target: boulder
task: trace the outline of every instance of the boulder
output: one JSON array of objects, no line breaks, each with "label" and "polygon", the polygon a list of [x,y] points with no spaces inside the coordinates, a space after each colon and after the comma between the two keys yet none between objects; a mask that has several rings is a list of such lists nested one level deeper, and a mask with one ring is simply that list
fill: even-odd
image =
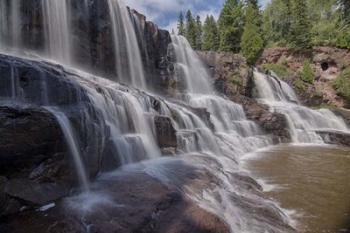
[{"label": "boulder", "polygon": [[39,183],[32,181],[28,179],[12,179],[7,182],[5,188],[5,193],[11,197],[19,199],[31,205],[38,206],[42,206],[61,198],[66,196],[69,190],[65,186],[54,183]]},{"label": "boulder", "polygon": [[316,133],[320,135],[324,141],[325,143],[338,145],[349,146],[350,146],[350,133],[343,132],[337,131],[316,131]]},{"label": "boulder", "polygon": [[177,139],[176,132],[175,128],[174,128],[171,120],[169,117],[159,116],[155,116],[154,118],[156,133],[158,141],[159,146],[162,148],[172,147],[176,148],[177,146]]},{"label": "boulder", "polygon": [[2,106],[0,109],[0,136],[0,173],[5,174],[9,171],[13,173],[22,169],[29,169],[39,165],[42,161],[50,158],[56,153],[65,151],[65,146],[60,128],[53,116],[45,110],[38,108],[21,108]]}]

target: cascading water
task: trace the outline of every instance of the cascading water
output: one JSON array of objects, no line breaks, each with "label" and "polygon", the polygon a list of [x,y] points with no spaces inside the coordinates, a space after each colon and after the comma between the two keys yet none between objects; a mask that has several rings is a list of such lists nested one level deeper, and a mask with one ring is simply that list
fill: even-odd
[{"label": "cascading water", "polygon": [[146,89],[146,84],[145,79],[139,46],[134,27],[130,18],[131,16],[127,8],[122,1],[116,0],[108,0],[109,13],[111,18],[113,35],[114,39],[114,44],[116,57],[116,67],[118,75],[119,80],[131,85],[142,89]]},{"label": "cascading water", "polygon": [[334,113],[327,109],[314,110],[300,105],[297,96],[291,87],[283,81],[273,76],[265,74],[255,71],[254,74],[258,98],[264,103],[270,106],[271,110],[284,114],[288,121],[292,138],[294,142],[305,143],[319,143],[323,142],[322,138],[314,131],[318,130],[327,130],[350,131],[342,118],[335,115]]},{"label": "cascading water", "polygon": [[[50,65],[37,61],[21,61],[23,67],[35,67],[35,78],[29,81],[36,85],[19,84],[20,72],[16,69],[19,65],[12,61],[8,64],[11,68],[11,94],[7,93],[6,97],[22,103],[46,108],[55,116],[62,130],[73,158],[78,175],[84,189],[89,190],[89,176],[124,165],[152,159],[158,161],[162,153],[157,141],[155,122],[155,116],[167,118],[175,128],[178,145],[176,149],[177,156],[204,173],[208,173],[209,180],[214,178],[215,182],[202,190],[189,187],[181,187],[188,197],[197,202],[201,207],[214,213],[226,221],[233,232],[286,232],[273,224],[266,218],[254,210],[266,209],[272,215],[288,224],[288,217],[283,214],[275,204],[259,195],[258,187],[247,185],[242,177],[245,173],[240,166],[240,157],[246,153],[270,145],[272,141],[254,122],[247,120],[242,107],[215,93],[206,69],[185,38],[173,36],[173,45],[176,55],[176,72],[178,80],[185,82],[186,90],[176,93],[175,99],[166,99],[140,91],[134,88],[146,89],[140,53],[136,35],[129,11],[120,0],[107,0],[113,34],[116,58],[116,68],[119,80],[131,86],[127,87],[100,77],[93,76],[77,69]],[[69,11],[68,2],[58,0],[42,1],[46,40],[46,45],[50,59],[66,65],[72,65],[71,54]],[[161,180],[165,176],[171,176],[167,180],[176,180],[180,174],[172,174],[165,170],[165,175],[161,177],[154,175]],[[1,26],[1,32],[10,31],[8,21],[5,27]],[[0,17],[9,15],[2,8]],[[39,91],[32,90],[39,87]],[[155,170],[161,170],[156,166]]]},{"label": "cascading water", "polygon": [[[192,49],[185,38],[173,35],[172,38],[177,60],[176,69],[179,80],[183,80],[186,84],[187,88],[185,92],[178,95],[184,103],[198,109],[203,109],[210,113],[209,125],[202,119],[195,116],[185,109],[181,108],[171,109],[175,105],[167,104],[170,108],[167,112],[175,113],[176,119],[182,119],[177,124],[178,140],[182,150],[186,153],[200,153],[205,158],[211,160],[211,165],[204,163],[203,167],[204,165],[221,183],[214,189],[207,188],[201,196],[193,190],[186,190],[190,198],[196,201],[204,208],[216,214],[224,219],[230,225],[232,232],[280,232],[279,228],[266,224],[262,224],[261,220],[245,209],[240,207],[240,204],[230,201],[233,195],[241,198],[246,197],[254,203],[258,205],[274,206],[276,208],[272,202],[269,203],[243,189],[238,188],[241,186],[240,181],[233,181],[228,178],[237,171],[240,171],[239,161],[241,156],[256,149],[267,146],[271,144],[271,140],[268,136],[264,136],[262,131],[254,122],[247,120],[244,112],[241,106],[230,101],[215,94],[211,85],[209,76],[204,66],[197,55]],[[284,216],[286,222],[288,222],[287,216]],[[203,163],[198,161],[195,163]]]},{"label": "cascading water", "polygon": [[46,109],[54,115],[58,122],[61,127],[63,133],[70,152],[74,160],[74,164],[75,164],[79,180],[84,191],[89,191],[89,180],[82,158],[75,134],[70,122],[63,112],[59,110],[55,109],[51,107],[46,107]]},{"label": "cascading water", "polygon": [[71,55],[72,49],[70,37],[70,32],[69,13],[68,5],[66,0],[42,0],[43,15],[43,19],[45,23],[45,39],[47,48],[46,49],[47,56],[64,64],[69,64],[72,62]]}]

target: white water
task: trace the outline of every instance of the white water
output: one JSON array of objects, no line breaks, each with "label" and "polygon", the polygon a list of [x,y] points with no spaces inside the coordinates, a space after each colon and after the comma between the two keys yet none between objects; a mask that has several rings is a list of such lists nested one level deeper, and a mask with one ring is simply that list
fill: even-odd
[{"label": "white water", "polygon": [[[242,170],[239,164],[241,156],[247,153],[272,144],[270,137],[264,135],[258,126],[254,122],[247,120],[244,112],[241,106],[215,94],[206,69],[195,52],[191,48],[186,39],[180,36],[172,36],[174,46],[177,60],[177,72],[179,80],[185,81],[187,89],[184,94],[178,94],[184,102],[192,107],[203,109],[210,113],[210,124],[212,124],[212,129],[206,122],[205,117],[199,118],[186,109],[177,106],[177,109],[173,104],[168,103],[170,110],[164,110],[164,112],[172,112],[176,119],[182,119],[177,123],[178,139],[181,149],[186,153],[200,154],[204,161],[209,160],[209,163],[204,162],[194,156],[192,163],[198,166],[206,169],[219,180],[220,184],[213,189],[209,187],[201,194],[192,189],[185,190],[188,196],[194,200],[205,209],[218,215],[228,223],[232,232],[280,232],[278,228],[267,224],[262,224],[261,220],[247,209],[255,207],[249,207],[243,208],[231,200],[233,195],[243,199],[247,198],[251,201],[252,206],[259,205],[269,206],[277,211],[279,208],[273,202],[269,202],[258,196],[244,189],[239,181],[233,182],[230,176]],[[280,209],[279,214],[286,222],[292,222]]]},{"label": "white water", "polygon": [[327,109],[314,110],[300,105],[297,96],[291,87],[283,81],[272,76],[255,71],[254,74],[258,98],[264,103],[270,106],[271,110],[284,114],[288,120],[290,133],[294,142],[301,143],[321,143],[323,142],[320,136],[314,131],[319,130],[327,130],[350,131],[342,118],[335,115],[334,113]]},{"label": "white water", "polygon": [[[241,106],[215,94],[207,70],[189,44],[183,37],[173,37],[173,44],[177,59],[176,70],[179,81],[185,81],[186,91],[177,94],[177,99],[168,100],[139,91],[131,87],[146,88],[140,53],[134,28],[128,11],[120,0],[107,0],[112,23],[118,76],[120,81],[129,84],[133,87],[122,86],[114,82],[90,75],[78,70],[71,70],[62,77],[63,82],[69,80],[71,90],[78,93],[78,104],[74,103],[59,110],[52,108],[47,108],[57,119],[61,127],[73,158],[80,182],[85,190],[89,189],[88,175],[90,171],[84,167],[84,163],[90,167],[94,157],[98,157],[99,162],[103,156],[115,157],[116,162],[113,168],[143,160],[156,159],[162,155],[155,136],[154,117],[158,115],[170,118],[177,131],[178,153],[184,160],[210,174],[217,181],[199,193],[196,189],[184,187],[186,194],[204,208],[216,214],[226,221],[234,232],[282,232],[261,215],[250,210],[265,208],[275,212],[288,223],[289,219],[271,202],[258,195],[258,191],[245,188],[244,182],[234,177],[242,174],[240,167],[240,156],[271,144],[271,138],[265,135],[256,124],[247,119]],[[71,56],[69,10],[66,1],[51,0],[43,3],[46,26],[46,40],[49,57],[61,64],[71,65]],[[56,96],[42,75],[41,80],[41,103],[49,106]],[[73,125],[81,130],[75,134],[68,117],[74,107],[75,112],[82,115],[80,120]],[[79,143],[98,148],[90,152],[84,151]],[[160,110],[154,106],[154,100],[160,104]],[[177,180],[172,175],[169,180]],[[7,13],[1,11],[1,17]],[[13,92],[18,98],[18,92]]]},{"label": "white water", "polygon": [[51,107],[46,107],[46,109],[54,115],[58,122],[64,135],[65,139],[71,155],[73,157],[76,170],[79,179],[82,187],[84,191],[89,191],[89,180],[84,164],[78,143],[73,129],[69,120],[63,112]]},{"label": "white water", "polygon": [[[143,67],[142,63],[140,50],[135,31],[135,28],[132,23],[129,12],[123,2],[119,0],[108,0],[109,12],[111,19],[113,32],[115,52],[116,56],[116,67],[118,75],[119,80],[138,88],[146,89],[146,85]],[[122,61],[126,59],[126,64]]]},{"label": "white water", "polygon": [[71,49],[70,30],[71,27],[69,23],[68,5],[66,0],[43,0],[42,5],[43,9],[43,13],[45,25],[45,39],[47,48],[47,57],[53,58],[61,63],[66,64],[70,64],[72,60],[71,57],[72,47]]}]

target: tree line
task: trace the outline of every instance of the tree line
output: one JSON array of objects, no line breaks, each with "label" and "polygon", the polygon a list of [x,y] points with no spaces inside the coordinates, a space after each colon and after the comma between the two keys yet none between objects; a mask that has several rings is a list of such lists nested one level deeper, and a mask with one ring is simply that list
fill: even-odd
[{"label": "tree line", "polygon": [[199,16],[194,17],[189,9],[186,14],[180,13],[178,21],[178,34],[186,37],[193,48],[198,50],[213,51],[221,51],[239,53],[246,57],[248,63],[253,64],[257,59],[265,47],[275,47],[279,46],[288,47],[299,49],[308,49],[314,46],[332,46],[350,49],[350,0],[273,0],[262,10],[258,4],[258,0],[226,0],[217,21],[212,15],[208,15],[203,24]]}]

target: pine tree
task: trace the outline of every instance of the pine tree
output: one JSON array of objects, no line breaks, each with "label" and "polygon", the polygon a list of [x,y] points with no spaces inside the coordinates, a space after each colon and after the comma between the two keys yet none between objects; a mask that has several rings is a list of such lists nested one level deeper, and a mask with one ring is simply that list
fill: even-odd
[{"label": "pine tree", "polygon": [[303,48],[303,49],[312,47],[311,46],[311,36],[310,31],[311,27],[308,16],[308,12],[307,3],[303,0],[294,0],[293,14],[291,28],[291,41],[294,46],[298,48]]},{"label": "pine tree", "polygon": [[196,48],[196,34],[197,36],[196,23],[194,18],[193,18],[191,10],[188,10],[186,14],[186,31],[185,35],[190,44],[193,48]]},{"label": "pine tree", "polygon": [[207,16],[203,27],[203,40],[202,49],[206,51],[217,51],[219,47],[219,38],[217,24],[213,16],[211,15],[212,16]]},{"label": "pine tree", "polygon": [[178,35],[180,35],[184,36],[186,32],[184,21],[184,17],[182,12],[180,12],[178,20],[178,26],[177,24],[178,30]]},{"label": "pine tree", "polygon": [[243,5],[237,0],[226,0],[223,7],[222,11],[221,11],[218,23],[219,23],[220,41],[220,51],[240,52],[240,47],[241,38],[243,31],[244,22],[243,9]]},{"label": "pine tree", "polygon": [[241,49],[242,54],[246,59],[248,64],[253,65],[256,61],[260,55],[264,48],[264,42],[259,23],[260,20],[258,19],[260,16],[259,9],[252,3],[248,3],[246,11],[246,21],[243,34],[242,36]]},{"label": "pine tree", "polygon": [[348,23],[350,23],[350,1],[348,0],[338,0],[338,3],[340,7],[342,15],[342,19],[346,21]]},{"label": "pine tree", "polygon": [[200,16],[197,16],[196,19],[196,33],[197,31],[196,38],[196,48],[197,50],[201,50],[202,48],[202,36],[203,32],[201,19]]}]

